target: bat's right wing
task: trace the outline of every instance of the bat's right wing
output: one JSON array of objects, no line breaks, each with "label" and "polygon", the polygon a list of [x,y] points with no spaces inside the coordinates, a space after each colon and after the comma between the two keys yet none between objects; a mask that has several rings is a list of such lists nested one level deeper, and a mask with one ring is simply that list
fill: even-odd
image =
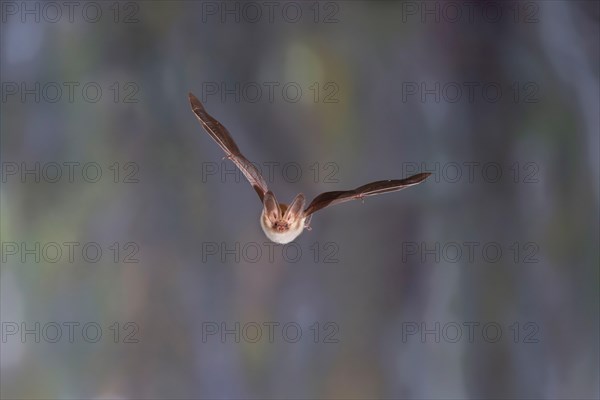
[{"label": "bat's right wing", "polygon": [[265,194],[268,190],[267,184],[257,168],[243,156],[227,129],[219,122],[206,112],[201,102],[191,93],[189,93],[189,99],[191,104],[192,110],[206,131],[224,151],[229,159],[233,161],[253,187],[257,193],[262,203]]},{"label": "bat's right wing", "polygon": [[325,207],[356,199],[361,199],[368,196],[376,195],[388,192],[397,191],[416,184],[420,183],[428,177],[431,173],[420,173],[401,180],[386,180],[373,182],[359,187],[353,190],[325,192],[317,196],[304,211],[304,215],[307,217],[319,210]]}]

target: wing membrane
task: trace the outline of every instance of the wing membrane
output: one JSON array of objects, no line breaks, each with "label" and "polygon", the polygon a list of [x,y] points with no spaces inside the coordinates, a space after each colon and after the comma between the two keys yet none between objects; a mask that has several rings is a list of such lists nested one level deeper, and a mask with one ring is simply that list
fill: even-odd
[{"label": "wing membrane", "polygon": [[226,154],[227,158],[231,160],[240,170],[255,190],[262,202],[265,194],[268,190],[267,184],[257,168],[243,156],[227,129],[218,121],[206,112],[201,102],[191,93],[189,93],[189,98],[192,110],[205,130],[222,149]]},{"label": "wing membrane", "polygon": [[431,173],[420,173],[401,180],[386,180],[373,182],[359,187],[353,190],[325,192],[317,196],[304,211],[305,216],[308,216],[319,210],[328,206],[342,203],[348,201],[389,192],[398,191],[403,189],[420,183],[428,177]]}]

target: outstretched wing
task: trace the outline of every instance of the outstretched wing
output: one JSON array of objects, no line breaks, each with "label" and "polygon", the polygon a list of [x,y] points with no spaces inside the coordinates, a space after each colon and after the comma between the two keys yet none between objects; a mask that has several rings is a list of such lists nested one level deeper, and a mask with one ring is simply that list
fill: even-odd
[{"label": "outstretched wing", "polygon": [[308,216],[321,209],[328,206],[342,203],[348,201],[374,195],[401,190],[408,187],[423,182],[431,173],[420,173],[401,180],[386,180],[373,182],[359,187],[353,190],[325,192],[317,196],[304,211],[304,215]]},{"label": "outstretched wing", "polygon": [[228,159],[234,162],[256,191],[262,203],[265,194],[268,190],[266,182],[256,167],[243,156],[227,129],[222,124],[207,113],[202,104],[192,93],[188,93],[192,109],[199,121],[207,132],[224,151]]}]

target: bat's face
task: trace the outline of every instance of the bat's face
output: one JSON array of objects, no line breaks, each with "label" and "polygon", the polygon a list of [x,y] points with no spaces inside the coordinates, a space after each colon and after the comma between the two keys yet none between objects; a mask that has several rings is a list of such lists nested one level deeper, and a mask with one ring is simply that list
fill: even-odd
[{"label": "bat's face", "polygon": [[292,241],[301,234],[304,229],[306,217],[304,216],[303,209],[305,204],[305,200],[302,194],[297,195],[293,202],[288,206],[284,204],[279,204],[270,191],[266,193],[263,203],[263,210],[261,214],[260,223],[265,234],[271,241],[281,244],[286,244]]}]

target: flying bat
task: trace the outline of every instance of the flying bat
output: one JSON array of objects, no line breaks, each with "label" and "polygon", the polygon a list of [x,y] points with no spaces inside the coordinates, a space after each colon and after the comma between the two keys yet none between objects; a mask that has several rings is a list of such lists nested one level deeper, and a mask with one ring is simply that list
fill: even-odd
[{"label": "flying bat", "polygon": [[369,183],[353,190],[325,192],[319,195],[305,208],[306,200],[302,193],[298,194],[290,204],[279,203],[274,195],[268,188],[265,180],[257,168],[243,156],[227,129],[218,121],[207,113],[201,102],[192,93],[188,93],[192,110],[205,130],[223,150],[228,158],[238,167],[257,193],[263,205],[260,221],[261,226],[266,236],[275,243],[285,244],[292,241],[302,233],[305,228],[310,230],[309,223],[313,213],[328,206],[366,197],[400,190],[420,183],[428,177],[431,173],[420,173],[401,180],[385,180]]}]

